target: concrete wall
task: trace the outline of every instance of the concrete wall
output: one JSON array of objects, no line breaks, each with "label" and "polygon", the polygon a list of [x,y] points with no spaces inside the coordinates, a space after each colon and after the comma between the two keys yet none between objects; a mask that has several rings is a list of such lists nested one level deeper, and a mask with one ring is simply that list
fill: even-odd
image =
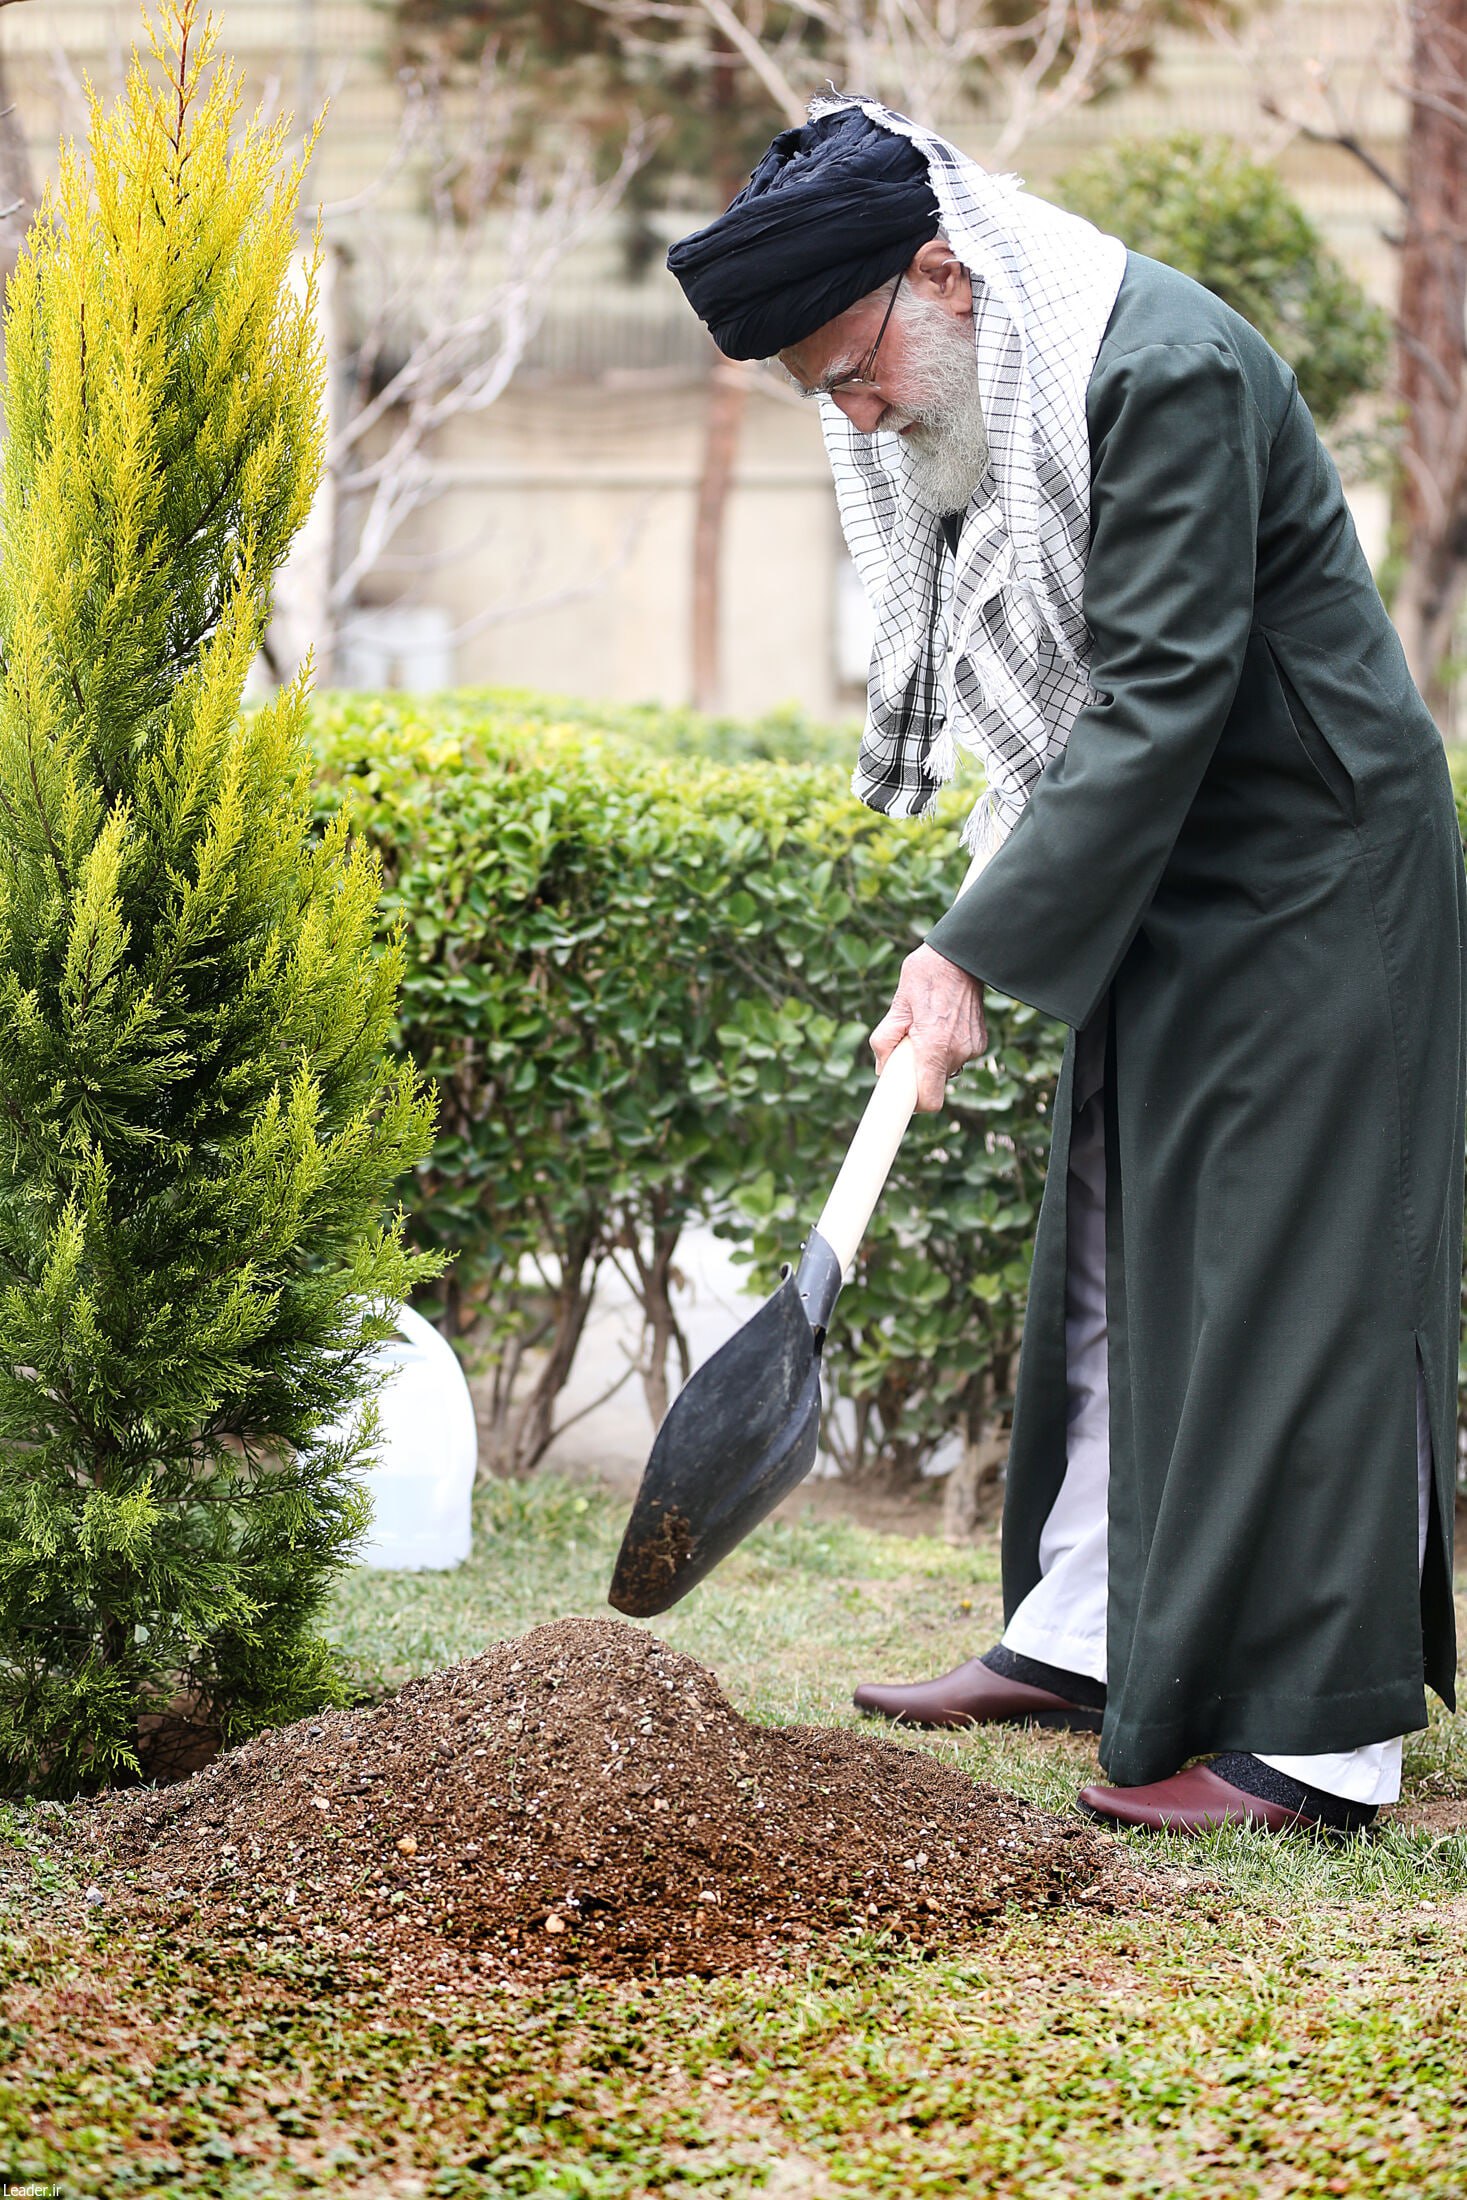
[{"label": "concrete wall", "polygon": [[[404,535],[405,556],[451,553],[417,588],[450,612],[459,679],[626,699],[680,700],[688,693],[691,538],[705,399],[703,383],[650,378],[633,388],[571,383],[515,386],[488,413],[458,423],[435,444],[431,469],[443,492]],[[852,707],[856,695],[836,682],[835,573],[841,543],[818,423],[805,408],[757,394],[750,400],[728,515],[723,628],[726,709],[752,713],[792,699],[825,716]],[[376,600],[391,604],[397,592],[391,570],[372,585]]]}]

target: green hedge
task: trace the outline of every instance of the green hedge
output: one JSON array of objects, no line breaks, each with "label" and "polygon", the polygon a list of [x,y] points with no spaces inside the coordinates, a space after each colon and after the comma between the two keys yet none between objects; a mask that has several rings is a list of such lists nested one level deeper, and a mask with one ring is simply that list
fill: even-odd
[{"label": "green hedge", "polygon": [[[432,701],[433,724],[455,726],[480,740],[515,742],[548,731],[607,738],[665,758],[685,754],[720,763],[761,762],[783,765],[827,764],[840,767],[847,777],[860,736],[860,719],[834,724],[814,720],[795,704],[776,708],[752,720],[703,714],[685,707],[563,699],[534,690],[464,690]],[[362,699],[339,698],[328,706],[332,714],[363,707]]]},{"label": "green hedge", "polygon": [[[439,1313],[486,1358],[494,1376],[490,1463],[497,1472],[525,1472],[548,1446],[599,1270],[614,1261],[630,1279],[646,1316],[640,1374],[655,1416],[686,1367],[671,1292],[680,1235],[692,1220],[712,1220],[770,1285],[813,1221],[873,1079],[866,1034],[887,1003],[902,956],[949,902],[961,875],[956,797],[936,825],[888,824],[850,797],[844,765],[717,761],[735,747],[727,728],[678,713],[588,709],[521,695],[440,698],[421,712],[396,699],[327,699],[316,712],[322,806],[333,810],[348,790],[357,822],[382,851],[388,912],[403,916],[407,950],[400,1042],[440,1087],[441,1136],[407,1196],[417,1243],[458,1254]],[[991,1001],[991,1054],[956,1081],[945,1114],[913,1125],[840,1308],[826,1361],[842,1406],[826,1431],[847,1473],[915,1478],[950,1434],[963,1438],[966,1479],[997,1464],[1011,1391],[1063,1029],[1002,998]],[[791,719],[791,749],[824,747]],[[1467,767],[1457,766],[1458,801],[1467,824]]]},{"label": "green hedge", "polygon": [[[873,1079],[866,1034],[887,1003],[902,956],[948,903],[962,872],[954,807],[937,826],[891,825],[854,802],[844,767],[719,763],[686,751],[697,722],[672,722],[685,754],[661,756],[628,725],[515,697],[435,701],[428,716],[387,700],[327,700],[316,717],[325,807],[349,795],[357,822],[383,853],[386,905],[406,926],[401,1042],[440,1087],[440,1139],[410,1193],[414,1237],[458,1254],[442,1310],[455,1334],[472,1334],[493,1370],[491,1461],[498,1472],[524,1472],[545,1450],[600,1267],[615,1260],[632,1280],[647,1319],[641,1373],[655,1414],[682,1371],[671,1289],[679,1236],[692,1219],[712,1219],[770,1283],[814,1219]],[[848,1406],[830,1425],[843,1463],[852,1472],[915,1476],[955,1429],[985,1459],[1008,1402],[1062,1033],[1026,1008],[995,1001],[991,1058],[965,1073],[943,1118],[920,1120],[906,1143],[830,1343],[830,1379]]]}]

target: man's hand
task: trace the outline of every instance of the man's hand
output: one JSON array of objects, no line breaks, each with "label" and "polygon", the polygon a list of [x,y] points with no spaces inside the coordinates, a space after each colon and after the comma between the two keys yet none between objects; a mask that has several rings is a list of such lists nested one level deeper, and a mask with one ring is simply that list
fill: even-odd
[{"label": "man's hand", "polygon": [[902,1038],[910,1034],[917,1055],[919,1112],[938,1112],[943,1106],[947,1078],[988,1048],[983,1007],[983,984],[925,943],[906,958],[890,1009],[870,1037],[879,1070]]}]

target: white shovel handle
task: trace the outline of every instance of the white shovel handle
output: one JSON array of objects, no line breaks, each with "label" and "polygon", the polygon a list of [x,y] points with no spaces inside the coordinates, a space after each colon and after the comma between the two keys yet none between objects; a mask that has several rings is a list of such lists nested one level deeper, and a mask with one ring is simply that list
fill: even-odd
[{"label": "white shovel handle", "polygon": [[916,1106],[918,1086],[916,1054],[911,1039],[902,1039],[891,1054],[876,1083],[816,1227],[838,1259],[843,1276],[852,1263]]}]

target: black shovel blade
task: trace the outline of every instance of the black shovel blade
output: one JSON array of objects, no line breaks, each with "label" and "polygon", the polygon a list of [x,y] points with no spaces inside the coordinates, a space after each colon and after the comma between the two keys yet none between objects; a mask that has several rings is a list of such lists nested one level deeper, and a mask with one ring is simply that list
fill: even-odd
[{"label": "black shovel blade", "polygon": [[816,1455],[820,1413],[819,1345],[797,1277],[789,1276],[758,1312],[694,1374],[675,1401],[655,1439],[608,1594],[612,1607],[631,1616],[654,1616],[681,1599],[807,1476]]}]

